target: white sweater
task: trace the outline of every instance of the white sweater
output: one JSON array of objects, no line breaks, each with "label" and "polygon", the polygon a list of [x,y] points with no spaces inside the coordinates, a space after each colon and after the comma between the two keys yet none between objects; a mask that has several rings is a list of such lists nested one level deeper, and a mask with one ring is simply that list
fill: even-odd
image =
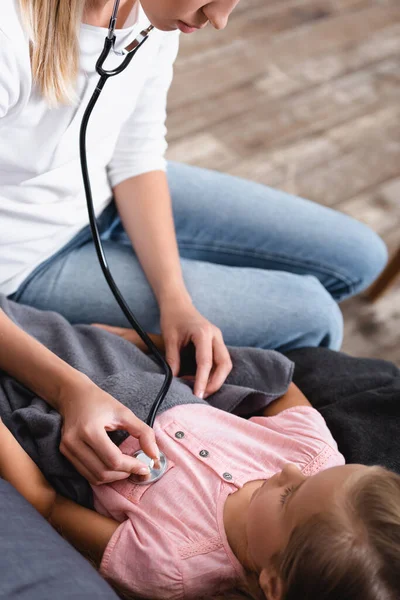
[{"label": "white sweater", "polygon": [[[0,0],[0,293],[11,294],[36,267],[62,247],[88,222],[79,158],[79,132],[82,116],[99,78],[95,70],[95,63],[103,47],[107,29],[82,24],[80,34],[80,67],[76,90],[79,100],[78,105],[50,109],[32,81],[28,42],[19,17],[17,0]],[[178,33],[153,30],[128,67],[122,74],[108,80],[91,117],[87,137],[88,162],[96,213],[100,213],[110,200],[113,188],[123,180],[146,172],[165,169],[165,138],[166,96],[172,77],[172,66],[178,50]],[[140,6],[123,29],[117,31],[117,49],[122,48],[135,38],[138,32],[150,24]],[[111,54],[106,67],[118,65],[122,58]]]}]

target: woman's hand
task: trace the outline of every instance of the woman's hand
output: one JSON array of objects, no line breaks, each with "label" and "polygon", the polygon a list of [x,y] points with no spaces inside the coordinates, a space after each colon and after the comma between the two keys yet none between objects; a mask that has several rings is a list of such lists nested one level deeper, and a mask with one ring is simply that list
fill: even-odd
[{"label": "woman's hand", "polygon": [[129,456],[123,454],[108,437],[106,432],[121,429],[125,430],[139,440],[142,450],[153,459],[157,459],[159,454],[152,429],[136,417],[133,413],[114,398],[100,389],[87,377],[69,365],[17,326],[0,309],[0,368],[45,400],[61,414],[64,420],[60,448],[61,452],[69,459],[78,471],[92,483],[103,483],[128,477],[132,473],[140,473],[140,469],[147,469],[143,464]]},{"label": "woman's hand", "polygon": [[[195,345],[197,369],[194,390],[195,395],[206,398],[221,387],[232,368],[232,364],[229,353],[224,343],[221,331],[202,316],[190,302],[178,303],[174,302],[170,304],[164,304],[161,311],[161,328],[164,336],[148,334],[159,350],[166,354],[166,359],[170,366],[175,377],[179,374],[180,364],[180,350],[191,341]],[[123,338],[139,347],[143,352],[148,353],[148,348],[133,329],[110,326],[102,324],[94,324],[94,325]]]},{"label": "woman's hand", "polygon": [[189,302],[185,301],[181,303],[175,301],[161,304],[161,329],[164,339],[166,358],[175,377],[179,374],[180,364],[180,350],[190,342],[194,344],[196,351],[196,360],[197,366],[194,389],[194,394],[201,398],[205,398],[219,390],[232,368],[232,364],[229,353],[224,342],[221,331],[198,312],[196,308]]},{"label": "woman's hand", "polygon": [[59,410],[63,417],[63,424],[60,450],[64,455],[89,482],[96,485],[126,478],[132,473],[147,474],[149,470],[141,462],[128,455],[123,454],[107,435],[106,431],[124,430],[139,440],[141,448],[147,455],[156,460],[159,454],[155,439],[153,430],[133,414],[134,413],[110,395],[103,391],[85,377],[85,382],[80,381],[66,387],[62,390],[58,405]]}]

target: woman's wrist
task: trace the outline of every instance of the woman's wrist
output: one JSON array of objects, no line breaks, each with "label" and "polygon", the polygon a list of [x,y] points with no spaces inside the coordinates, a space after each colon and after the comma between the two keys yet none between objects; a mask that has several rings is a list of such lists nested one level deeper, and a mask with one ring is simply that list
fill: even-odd
[{"label": "woman's wrist", "polygon": [[192,300],[183,282],[179,285],[171,285],[159,291],[157,297],[161,313],[171,310],[181,309],[189,306],[193,306]]},{"label": "woman's wrist", "polygon": [[80,372],[72,367],[30,335],[16,325],[5,313],[0,310],[0,329],[2,340],[0,347],[0,368],[20,382],[59,411],[65,399],[71,397],[78,390],[85,389],[91,384],[90,379]]},{"label": "woman's wrist", "polygon": [[68,374],[60,380],[57,393],[54,399],[50,402],[55,409],[63,416],[64,409],[78,398],[82,397],[89,393],[95,386],[91,379],[81,372],[72,368]]}]

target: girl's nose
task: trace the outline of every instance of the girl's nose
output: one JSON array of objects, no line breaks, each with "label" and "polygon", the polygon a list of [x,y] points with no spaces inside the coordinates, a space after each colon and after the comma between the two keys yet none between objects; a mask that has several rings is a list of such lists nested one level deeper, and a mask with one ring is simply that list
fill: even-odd
[{"label": "girl's nose", "polygon": [[297,485],[302,482],[306,478],[297,466],[290,463],[285,465],[281,472],[279,476],[279,484],[283,486],[288,485]]}]

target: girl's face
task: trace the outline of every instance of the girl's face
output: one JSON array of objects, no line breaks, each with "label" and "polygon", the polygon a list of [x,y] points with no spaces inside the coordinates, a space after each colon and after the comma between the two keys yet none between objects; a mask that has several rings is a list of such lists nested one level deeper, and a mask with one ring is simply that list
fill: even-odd
[{"label": "girl's face", "polygon": [[222,29],[226,26],[229,16],[240,0],[161,0],[141,0],[141,4],[143,9],[151,23],[157,28],[164,31],[169,31],[179,29],[186,32],[185,28],[182,28],[182,23],[185,25],[195,29],[199,29],[206,26],[208,22],[217,29]]},{"label": "girl's face", "polygon": [[369,467],[354,464],[330,468],[323,471],[314,476],[306,477],[295,465],[287,464],[283,470],[269,479],[253,493],[248,509],[247,524],[248,557],[255,568],[260,572],[268,567],[273,555],[284,550],[295,527],[317,513],[329,511],[336,496],[343,492],[345,483],[351,477],[363,474]]}]

